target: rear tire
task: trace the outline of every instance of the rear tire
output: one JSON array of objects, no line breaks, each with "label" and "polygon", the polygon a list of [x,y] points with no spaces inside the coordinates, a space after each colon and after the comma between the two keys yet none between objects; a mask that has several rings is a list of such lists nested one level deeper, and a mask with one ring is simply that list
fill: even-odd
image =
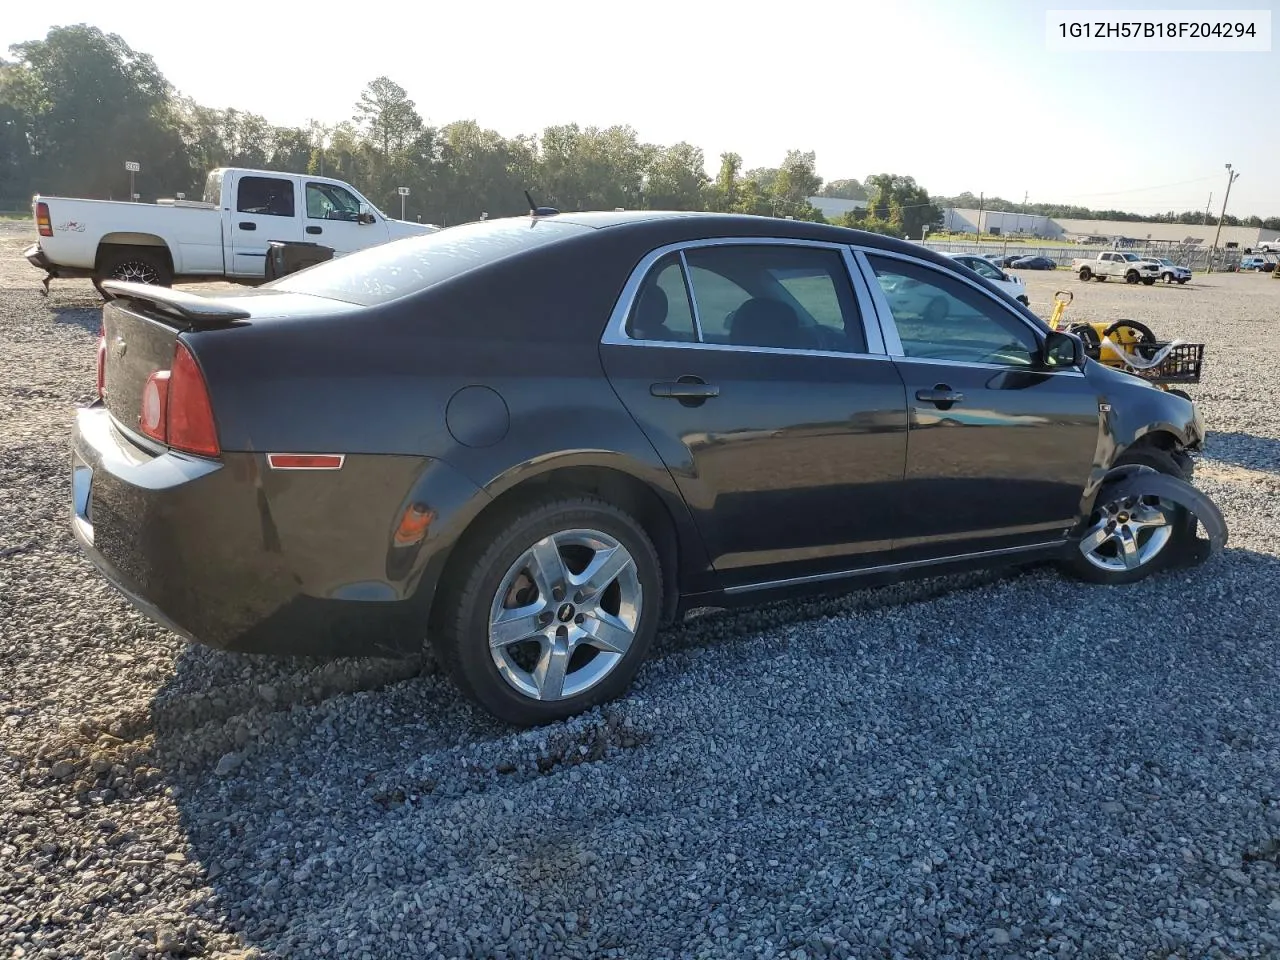
[{"label": "rear tire", "polygon": [[1125,283],[1134,284],[1138,283],[1140,276],[1136,271],[1129,271],[1125,276]]},{"label": "rear tire", "polygon": [[1141,282],[1145,285],[1150,286],[1155,284],[1157,278],[1142,278]]},{"label": "rear tire", "polygon": [[1079,280],[1086,282],[1090,280],[1092,276],[1092,272],[1089,267],[1084,267],[1079,270]]},{"label": "rear tire", "polygon": [[[463,694],[502,721],[526,728],[565,719],[623,695],[643,662],[656,631],[662,607],[663,576],[657,552],[641,524],[621,509],[587,494],[522,504],[493,516],[461,544],[437,599],[431,639],[441,662]],[[599,563],[602,581],[579,580]],[[622,565],[615,573],[606,563]]]},{"label": "rear tire", "polygon": [[[1137,582],[1171,565],[1195,538],[1196,520],[1182,505],[1160,502],[1153,498],[1132,498],[1122,503],[1109,501],[1105,483],[1081,538],[1070,545],[1068,557],[1060,564],[1063,572],[1077,579],[1102,585],[1123,585]],[[1141,447],[1124,452],[1114,466],[1131,465],[1143,466],[1186,481],[1191,477],[1191,461],[1187,458],[1185,467],[1173,453],[1154,447]],[[1159,524],[1142,527],[1127,537],[1133,539],[1138,566],[1128,567],[1123,562],[1123,533],[1126,523],[1115,523],[1118,536],[1107,536],[1089,557],[1082,548],[1092,535],[1104,536],[1107,520],[1154,519],[1157,514],[1162,518]]]},{"label": "rear tire", "polygon": [[173,274],[167,254],[159,248],[139,246],[121,246],[104,251],[100,258],[94,280],[95,287],[102,293],[101,282],[107,280],[119,280],[167,287],[172,285]]}]

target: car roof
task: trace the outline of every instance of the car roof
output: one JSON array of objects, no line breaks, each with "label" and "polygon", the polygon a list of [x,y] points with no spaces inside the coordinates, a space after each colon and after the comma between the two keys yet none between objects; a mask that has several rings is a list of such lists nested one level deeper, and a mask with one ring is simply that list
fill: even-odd
[{"label": "car roof", "polygon": [[[562,222],[600,230],[615,230],[660,237],[668,234],[673,242],[703,236],[789,238],[865,246],[906,253],[919,257],[941,260],[942,255],[919,244],[884,235],[831,224],[755,215],[720,213],[703,211],[615,210],[604,211],[561,212],[538,216],[539,220]],[[527,220],[529,215],[504,219]]]}]

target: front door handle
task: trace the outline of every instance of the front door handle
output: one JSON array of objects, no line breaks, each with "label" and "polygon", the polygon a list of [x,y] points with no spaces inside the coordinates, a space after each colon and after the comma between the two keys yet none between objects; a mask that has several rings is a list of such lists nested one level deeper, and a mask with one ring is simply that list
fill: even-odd
[{"label": "front door handle", "polygon": [[952,405],[963,401],[964,397],[963,393],[955,391],[947,384],[937,384],[931,389],[926,390],[922,389],[916,392],[916,399],[921,402],[931,403],[939,409],[948,410]]},{"label": "front door handle", "polygon": [[318,226],[307,226],[305,231],[309,234],[315,234],[317,235],[322,233],[322,228]]},{"label": "front door handle", "polygon": [[697,377],[686,375],[675,381],[664,381],[651,384],[650,392],[653,397],[678,399],[685,406],[696,406],[711,398],[718,397],[720,391],[718,386],[706,383]]},{"label": "front door handle", "polygon": [[256,230],[256,224],[253,222],[245,221],[238,224],[239,229],[246,231],[252,231]]}]

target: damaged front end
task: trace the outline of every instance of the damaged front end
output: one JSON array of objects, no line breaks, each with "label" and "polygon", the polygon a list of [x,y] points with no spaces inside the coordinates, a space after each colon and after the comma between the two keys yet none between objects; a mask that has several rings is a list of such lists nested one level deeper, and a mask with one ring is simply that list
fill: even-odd
[{"label": "damaged front end", "polygon": [[[1101,485],[1091,515],[1075,545],[1087,569],[1106,578],[1127,580],[1156,568],[1186,567],[1200,564],[1225,547],[1229,529],[1219,507],[1204,493],[1185,480],[1140,464],[1120,467]],[[1198,536],[1200,526],[1207,536]]]}]

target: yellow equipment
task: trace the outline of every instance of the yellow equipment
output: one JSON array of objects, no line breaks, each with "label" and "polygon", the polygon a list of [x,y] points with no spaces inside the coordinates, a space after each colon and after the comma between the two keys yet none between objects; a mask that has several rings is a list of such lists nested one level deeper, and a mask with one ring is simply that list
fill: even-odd
[{"label": "yellow equipment", "polygon": [[1063,318],[1067,305],[1073,300],[1073,294],[1058,290],[1049,323],[1051,329],[1073,333],[1083,341],[1086,354],[1096,361],[1143,378],[1163,390],[1187,397],[1186,392],[1170,385],[1200,382],[1204,344],[1158,341],[1152,330],[1140,321],[1124,319],[1111,322],[1097,321],[1068,324]]}]

